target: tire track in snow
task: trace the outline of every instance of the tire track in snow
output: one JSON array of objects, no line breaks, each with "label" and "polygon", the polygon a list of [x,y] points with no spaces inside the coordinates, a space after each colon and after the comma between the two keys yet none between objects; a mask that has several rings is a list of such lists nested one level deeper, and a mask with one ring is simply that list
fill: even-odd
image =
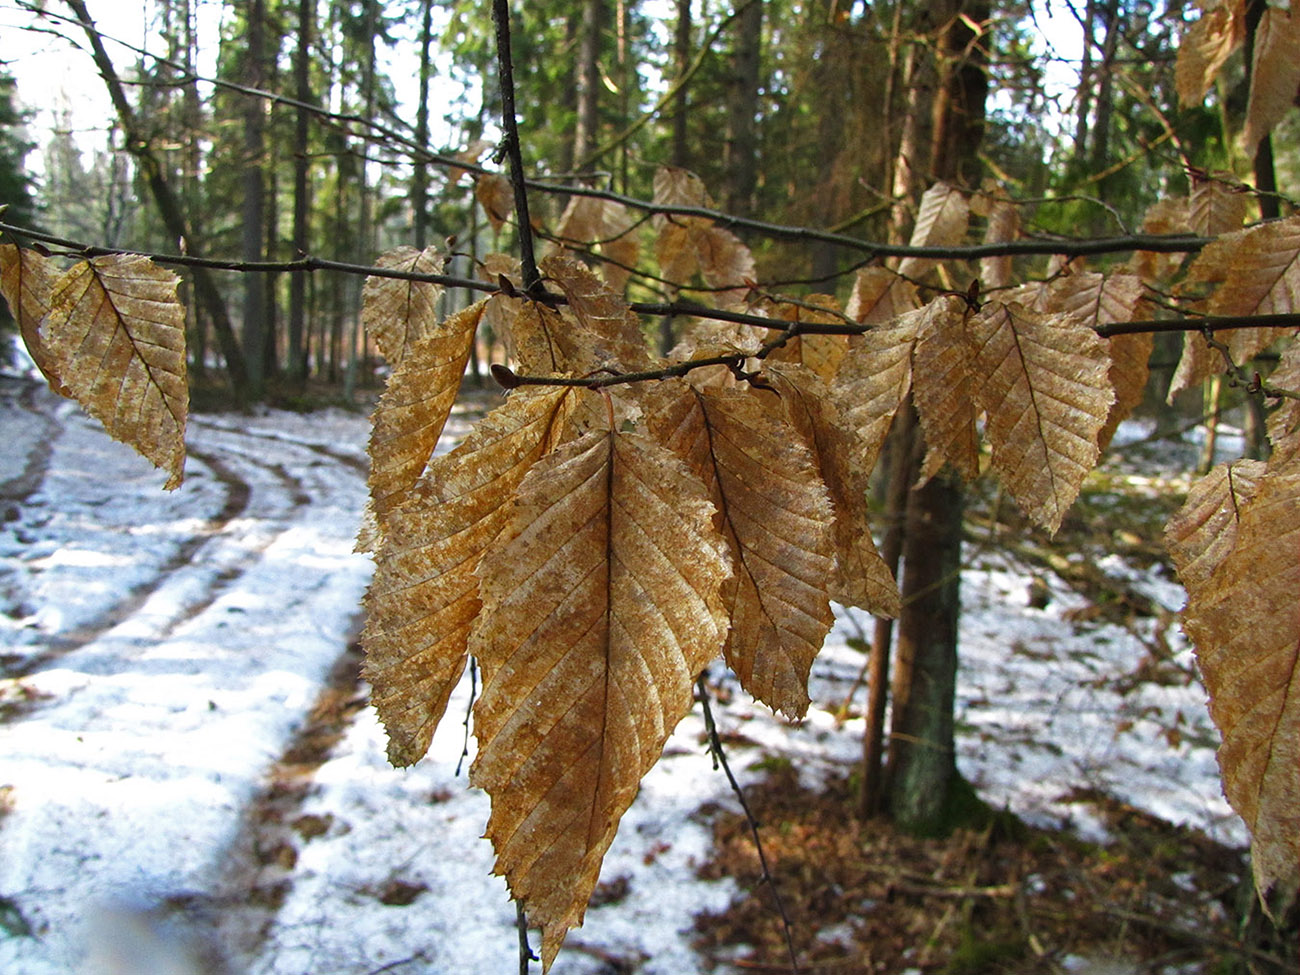
[{"label": "tire track in snow", "polygon": [[[6,378],[3,383],[5,412],[15,407],[28,414],[38,422],[39,430],[28,446],[21,473],[0,482],[0,501],[4,502],[3,520],[10,521],[17,517],[17,506],[25,504],[44,482],[53,451],[53,445],[62,433],[64,424],[53,414],[53,407],[61,401],[42,384],[28,380],[15,380]],[[6,428],[12,430],[12,426],[6,422]]]}]

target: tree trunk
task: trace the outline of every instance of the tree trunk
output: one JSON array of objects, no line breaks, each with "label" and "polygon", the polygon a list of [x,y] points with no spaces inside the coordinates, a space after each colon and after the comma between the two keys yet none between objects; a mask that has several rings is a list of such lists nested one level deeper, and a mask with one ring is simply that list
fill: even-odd
[{"label": "tree trunk", "polygon": [[[689,162],[688,125],[689,100],[687,85],[679,85],[673,100],[674,110],[671,160],[673,165],[682,168],[688,168]],[[691,0],[677,0],[677,15],[673,48],[676,81],[680,82],[689,69],[691,50]]]},{"label": "tree trunk", "polygon": [[[415,140],[420,150],[427,152],[429,148],[429,104],[430,70],[429,56],[432,38],[432,18],[433,0],[423,0],[422,22],[420,40],[419,92],[417,110]],[[421,251],[427,246],[428,224],[428,166],[422,161],[416,160],[412,182],[411,204],[413,213],[414,246]]]},{"label": "tree trunk", "polygon": [[[296,109],[293,148],[293,249],[295,258],[305,256],[309,251],[310,192],[309,187],[310,163],[308,151],[309,111],[304,106],[312,102],[310,74],[312,28],[315,20],[316,0],[299,0],[296,52],[294,62],[295,98],[301,105]],[[307,272],[298,271],[291,274],[290,286],[288,332],[288,368],[290,381],[299,386],[305,382],[307,371],[307,353],[304,342]]]},{"label": "tree trunk", "polygon": [[729,107],[727,137],[724,153],[724,164],[727,175],[725,198],[728,212],[742,215],[751,212],[757,181],[758,157],[757,127],[763,10],[763,0],[748,0],[737,19]]},{"label": "tree trunk", "polygon": [[[200,256],[201,246],[192,233],[180,203],[164,177],[162,170],[137,122],[118,75],[106,52],[98,31],[86,8],[84,0],[64,0],[81,23],[91,46],[93,58],[104,80],[122,126],[128,151],[134,156],[154,199],[169,235],[191,255]],[[212,322],[236,399],[242,403],[247,394],[248,384],[245,362],[219,290],[206,268],[194,267],[191,271],[196,296]]]},{"label": "tree trunk", "polygon": [[[242,220],[241,255],[244,261],[251,263],[264,260],[265,214],[265,104],[261,98],[246,95],[241,183],[242,193],[241,216]],[[243,297],[242,345],[247,362],[249,395],[254,400],[262,399],[266,374],[265,350],[266,340],[266,280],[264,274],[242,274]],[[265,0],[250,0],[246,7],[246,45],[242,82],[253,88],[262,89],[265,82]]]},{"label": "tree trunk", "polygon": [[584,0],[580,30],[576,82],[577,117],[573,143],[574,166],[582,166],[596,144],[600,111],[599,106],[601,33],[607,17],[606,0]]}]

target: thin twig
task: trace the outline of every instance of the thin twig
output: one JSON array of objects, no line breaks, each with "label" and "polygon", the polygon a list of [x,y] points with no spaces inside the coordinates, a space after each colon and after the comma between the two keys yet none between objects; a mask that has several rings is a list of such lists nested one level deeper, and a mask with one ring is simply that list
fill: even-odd
[{"label": "thin twig", "polygon": [[454,775],[459,778],[465,760],[469,755],[469,741],[471,733],[471,726],[473,707],[476,699],[477,685],[477,678],[476,659],[471,656],[469,660],[469,669],[471,685],[469,699],[464,720],[464,734],[462,752],[458,760]]},{"label": "thin twig", "polygon": [[770,889],[774,903],[782,922],[786,946],[789,954],[791,975],[798,975],[799,967],[791,923],[768,863],[758,829],[758,824],[728,763],[711,709],[705,675],[701,674],[697,681],[698,698],[701,702],[707,735],[715,769],[721,767],[740,805],[750,829],[761,869],[761,880]]},{"label": "thin twig", "polygon": [[537,955],[532,950],[528,942],[527,920],[522,904],[516,899],[516,926],[518,935],[519,951],[519,975],[528,975],[530,962],[539,960]]},{"label": "thin twig", "polygon": [[502,119],[504,135],[502,148],[508,161],[510,178],[513,187],[524,290],[534,295],[541,291],[541,279],[534,254],[532,234],[516,113],[512,55],[510,41],[508,0],[493,0],[493,14],[502,101]]}]

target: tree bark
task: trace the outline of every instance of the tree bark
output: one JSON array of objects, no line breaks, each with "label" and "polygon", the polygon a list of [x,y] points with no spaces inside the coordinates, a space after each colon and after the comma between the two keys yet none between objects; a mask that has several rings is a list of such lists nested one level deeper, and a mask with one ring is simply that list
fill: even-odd
[{"label": "tree bark", "polygon": [[[416,142],[420,150],[427,152],[429,147],[429,104],[430,70],[429,56],[432,39],[432,20],[433,0],[423,0],[420,46],[419,87],[415,135]],[[427,246],[428,224],[428,167],[424,162],[416,160],[412,182],[411,204],[413,213],[414,246],[421,251]]]},{"label": "tree bark", "polygon": [[[183,210],[139,126],[119,78],[83,0],[65,0],[86,33],[95,63],[103,78],[123,129],[127,150],[136,160],[169,234],[191,255],[200,256],[202,248],[190,229]],[[242,403],[247,395],[248,383],[245,362],[220,292],[207,269],[194,266],[191,271],[196,296],[211,320],[224,359],[235,399]]]},{"label": "tree bark", "polygon": [[[293,147],[293,249],[295,258],[305,256],[309,251],[310,190],[309,186],[310,164],[308,151],[309,111],[305,106],[312,102],[310,79],[311,42],[316,10],[315,0],[299,0],[296,50],[294,59],[295,97],[300,104],[296,111]],[[290,278],[288,333],[288,368],[290,381],[299,385],[305,382],[308,364],[304,337],[306,316],[307,284],[306,272],[293,272]]]},{"label": "tree bark", "polygon": [[[241,216],[242,220],[241,257],[250,264],[265,258],[265,105],[261,98],[246,96],[241,180],[242,196]],[[242,345],[247,363],[249,396],[255,400],[263,398],[266,373],[266,278],[260,274],[242,275],[243,292]],[[265,82],[265,45],[266,15],[265,0],[250,0],[246,7],[246,45],[243,69],[244,83],[253,88],[262,89]]]},{"label": "tree bark", "polygon": [[595,147],[600,114],[599,89],[601,84],[600,67],[601,34],[607,18],[606,0],[585,0],[582,10],[576,79],[576,96],[577,116],[573,144],[574,165],[581,165]]},{"label": "tree bark", "polygon": [[[679,85],[673,100],[674,110],[671,160],[673,165],[682,168],[689,168],[688,120],[689,104],[688,85]],[[677,0],[677,15],[673,48],[676,76],[679,83],[689,69],[691,51],[691,0]]]},{"label": "tree bark", "polygon": [[727,178],[725,192],[727,212],[744,215],[751,211],[757,182],[758,156],[757,125],[763,15],[763,0],[748,0],[736,20],[736,27],[726,145],[724,151],[724,162]]}]

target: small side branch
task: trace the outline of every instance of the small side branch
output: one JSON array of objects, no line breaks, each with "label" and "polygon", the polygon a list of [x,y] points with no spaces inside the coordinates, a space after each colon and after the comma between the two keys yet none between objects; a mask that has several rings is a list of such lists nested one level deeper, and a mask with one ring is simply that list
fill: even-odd
[{"label": "small side branch", "polygon": [[758,829],[758,824],[728,763],[711,709],[709,695],[705,680],[705,674],[701,674],[697,681],[698,698],[701,702],[707,735],[715,769],[721,768],[737,798],[750,829],[761,868],[761,880],[771,891],[774,904],[781,918],[792,975],[800,975],[791,922],[769,867]]},{"label": "small side branch", "polygon": [[493,13],[503,107],[502,116],[504,136],[503,149],[508,160],[514,195],[524,289],[531,295],[541,292],[541,279],[535,257],[517,121],[513,77],[513,66],[510,41],[508,0],[493,0]]}]

